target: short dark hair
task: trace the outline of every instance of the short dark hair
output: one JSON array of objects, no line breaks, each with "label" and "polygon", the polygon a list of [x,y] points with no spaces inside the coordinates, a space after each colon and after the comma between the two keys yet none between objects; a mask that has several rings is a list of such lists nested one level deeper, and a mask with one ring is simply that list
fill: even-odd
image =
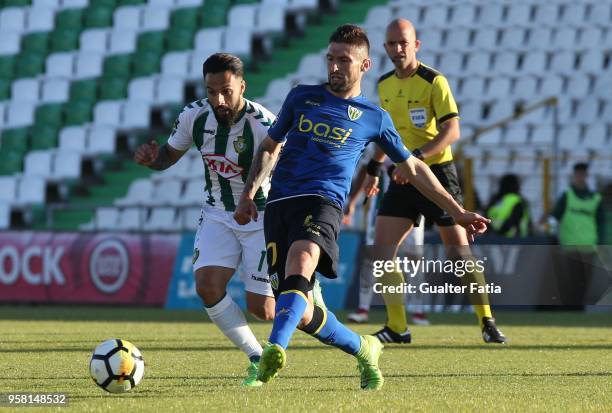
[{"label": "short dark hair", "polygon": [[329,43],[335,42],[336,43],[343,43],[359,47],[365,47],[369,54],[370,47],[370,43],[365,30],[358,26],[353,24],[345,24],[338,27],[332,34],[329,39]]},{"label": "short dark hair", "polygon": [[240,58],[231,54],[225,53],[215,53],[207,58],[203,64],[203,74],[204,78],[208,73],[219,73],[229,71],[239,77],[243,77],[244,73],[244,65]]},{"label": "short dark hair", "polygon": [[573,169],[574,172],[587,172],[589,167],[589,164],[585,162],[581,162],[574,164]]}]

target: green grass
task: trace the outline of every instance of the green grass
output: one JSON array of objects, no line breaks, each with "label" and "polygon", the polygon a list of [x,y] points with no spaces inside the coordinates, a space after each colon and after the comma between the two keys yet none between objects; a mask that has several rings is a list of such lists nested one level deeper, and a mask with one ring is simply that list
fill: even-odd
[{"label": "green grass", "polygon": [[[413,327],[414,343],[403,347],[387,346],[380,363],[387,381],[381,392],[365,392],[359,389],[358,372],[353,358],[337,350],[328,348],[300,332],[296,332],[288,352],[288,365],[278,378],[259,390],[238,387],[247,364],[245,356],[232,347],[201,312],[171,312],[155,309],[118,309],[75,307],[0,307],[0,392],[67,392],[70,406],[56,411],[147,411],[227,411],[332,411],[373,412],[407,410],[418,411],[609,411],[612,401],[612,323],[610,314],[534,313],[499,313],[498,323],[512,342],[506,346],[483,345],[472,314],[434,315],[432,327]],[[96,387],[88,376],[88,361],[91,350],[101,341],[113,337],[128,339],[140,348],[146,360],[145,378],[135,390],[123,395],[110,395]],[[270,329],[270,324],[254,323],[253,328],[258,338],[265,339]],[[351,326],[361,333],[372,332],[378,324]]]}]

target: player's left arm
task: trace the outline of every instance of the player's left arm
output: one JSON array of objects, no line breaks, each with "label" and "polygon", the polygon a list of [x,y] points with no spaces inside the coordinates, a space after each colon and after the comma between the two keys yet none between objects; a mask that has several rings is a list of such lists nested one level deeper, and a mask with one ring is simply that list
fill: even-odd
[{"label": "player's left arm", "polygon": [[409,182],[414,186],[425,196],[445,211],[454,219],[456,223],[464,227],[467,231],[470,241],[473,241],[475,235],[484,233],[490,220],[479,215],[479,214],[465,210],[444,188],[428,166],[422,161],[413,156],[411,156],[403,162],[398,163],[393,175],[394,180],[400,184],[405,184]]},{"label": "player's left arm", "polygon": [[433,108],[433,112],[438,123],[438,134],[430,141],[418,149],[424,159],[442,152],[460,138],[460,127],[458,115],[458,109],[447,80],[444,76],[436,76],[433,83],[431,101]]}]

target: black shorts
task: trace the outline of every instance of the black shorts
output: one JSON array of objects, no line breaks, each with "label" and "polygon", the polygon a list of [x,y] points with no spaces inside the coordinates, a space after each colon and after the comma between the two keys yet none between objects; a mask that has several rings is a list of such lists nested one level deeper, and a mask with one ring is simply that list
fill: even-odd
[{"label": "black shorts", "polygon": [[[316,271],[329,278],[337,278],[337,264],[339,257],[339,252],[337,240],[343,213],[340,208],[330,201],[320,196],[302,196],[272,202],[266,205],[264,220],[264,231],[266,240],[268,271],[274,291],[278,289],[278,285],[285,277],[285,268],[288,251],[292,243],[299,240],[311,240],[321,247],[321,254]],[[310,280],[314,283],[315,277]]]},{"label": "black shorts", "polygon": [[[420,220],[420,216],[424,215],[426,219],[434,222],[439,226],[450,226],[455,225],[454,220],[443,210],[423,195],[412,184],[399,185],[392,181],[388,189],[384,195],[381,205],[377,215],[382,216],[399,217],[411,219],[417,226]],[[456,168],[453,162],[449,161],[441,164],[430,165],[431,170],[443,186],[459,204],[463,204],[462,194],[458,179]]]}]

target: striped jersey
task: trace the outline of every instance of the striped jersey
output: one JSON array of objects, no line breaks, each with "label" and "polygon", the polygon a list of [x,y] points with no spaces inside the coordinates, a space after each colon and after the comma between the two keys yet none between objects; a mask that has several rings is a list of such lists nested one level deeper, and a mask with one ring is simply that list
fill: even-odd
[{"label": "striped jersey", "polygon": [[[205,182],[204,192],[206,204],[226,211],[234,211],[244,187],[252,161],[259,145],[267,135],[268,129],[275,120],[275,116],[260,104],[245,99],[245,106],[238,115],[238,119],[230,128],[218,123],[212,107],[207,100],[203,99],[188,104],[179,115],[175,123],[174,127],[167,144],[180,151],[188,150],[194,142],[203,159]],[[254,199],[258,209],[263,211],[271,181],[267,179],[258,190]]]}]

